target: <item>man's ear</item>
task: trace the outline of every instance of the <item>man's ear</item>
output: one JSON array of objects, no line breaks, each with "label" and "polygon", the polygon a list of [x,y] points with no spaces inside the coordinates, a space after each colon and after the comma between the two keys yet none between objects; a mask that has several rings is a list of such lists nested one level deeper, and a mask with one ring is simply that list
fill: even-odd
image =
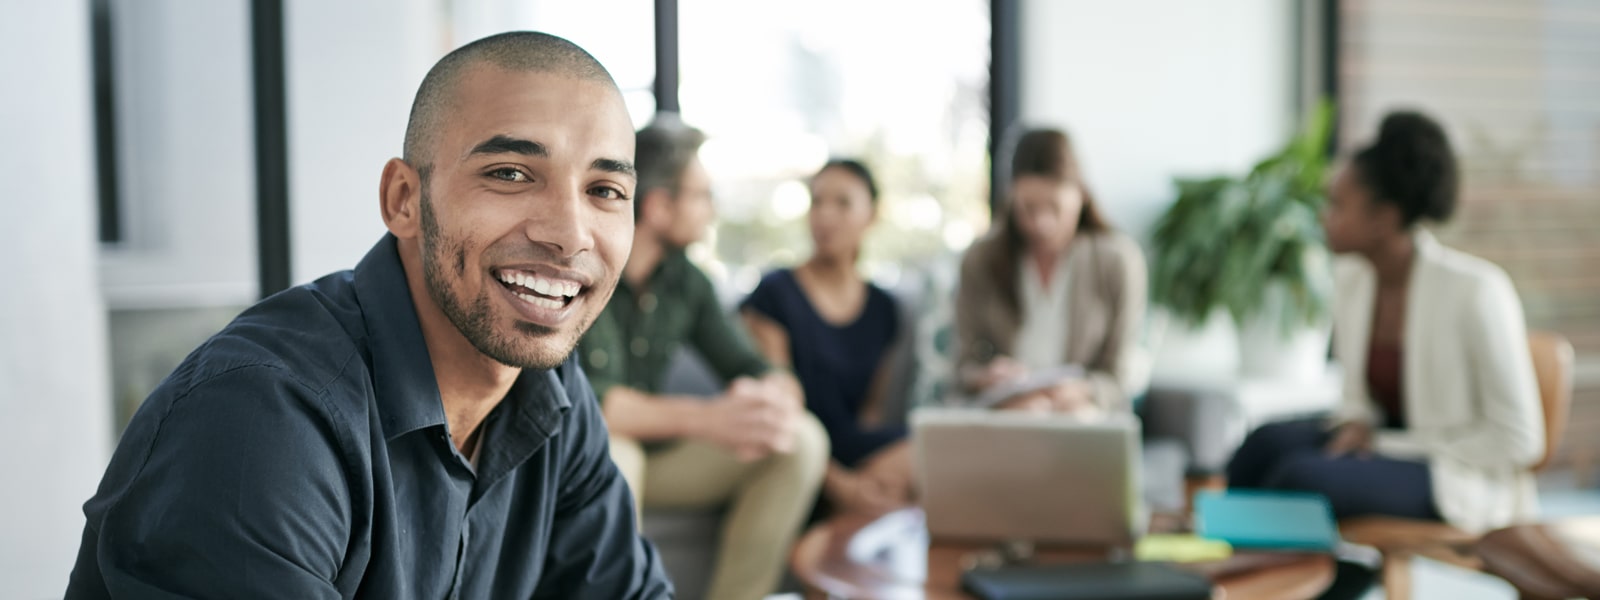
[{"label": "man's ear", "polygon": [[421,198],[422,184],[420,175],[417,170],[400,158],[392,158],[385,164],[381,177],[379,194],[381,215],[388,230],[400,239],[412,239],[418,237],[421,226]]}]

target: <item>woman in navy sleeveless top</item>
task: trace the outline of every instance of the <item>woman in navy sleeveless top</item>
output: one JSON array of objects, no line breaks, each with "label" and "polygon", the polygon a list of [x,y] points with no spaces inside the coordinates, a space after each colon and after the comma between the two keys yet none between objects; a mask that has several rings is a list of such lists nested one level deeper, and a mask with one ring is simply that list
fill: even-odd
[{"label": "woman in navy sleeveless top", "polygon": [[834,160],[823,167],[811,180],[812,200],[808,218],[815,249],[812,258],[797,268],[772,271],[741,305],[741,312],[759,348],[774,364],[791,368],[803,387],[807,405],[830,433],[833,458],[824,481],[824,496],[833,509],[851,512],[882,513],[911,503],[911,469],[904,425],[882,425],[879,410],[887,385],[888,354],[898,332],[898,309],[890,294],[866,281],[855,269],[863,238],[876,216],[877,191],[869,171],[856,160]]}]

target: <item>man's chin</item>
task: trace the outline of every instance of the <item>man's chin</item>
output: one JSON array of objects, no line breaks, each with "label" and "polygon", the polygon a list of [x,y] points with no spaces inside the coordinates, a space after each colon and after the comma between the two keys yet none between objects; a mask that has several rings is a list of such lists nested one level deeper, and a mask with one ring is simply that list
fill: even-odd
[{"label": "man's chin", "polygon": [[520,369],[547,370],[554,369],[563,364],[571,354],[570,348],[565,352],[558,352],[552,349],[545,349],[533,350],[529,349],[515,354],[505,354],[493,355],[489,357],[509,367]]},{"label": "man's chin", "polygon": [[556,368],[566,361],[573,351],[577,342],[577,336],[564,331],[528,322],[517,322],[516,327],[516,334],[510,337],[513,348],[508,348],[507,356],[493,357],[509,366],[526,369],[538,369],[543,370]]}]

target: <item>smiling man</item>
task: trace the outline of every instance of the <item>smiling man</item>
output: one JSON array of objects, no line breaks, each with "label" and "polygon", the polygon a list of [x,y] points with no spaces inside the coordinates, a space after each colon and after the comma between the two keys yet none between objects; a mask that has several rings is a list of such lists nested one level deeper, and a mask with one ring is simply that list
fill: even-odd
[{"label": "smiling man", "polygon": [[633,237],[634,135],[620,93],[602,65],[572,43],[546,34],[519,32],[488,37],[450,53],[429,72],[418,91],[406,133],[404,156],[384,166],[379,191],[382,218],[390,231],[355,268],[270,297],[248,310],[187,358],[146,401],[125,432],[96,495],[85,506],[87,523],[66,598],[664,598],[672,595],[653,549],[637,536],[629,491],[607,454],[607,437],[590,384],[569,354],[613,294]]}]

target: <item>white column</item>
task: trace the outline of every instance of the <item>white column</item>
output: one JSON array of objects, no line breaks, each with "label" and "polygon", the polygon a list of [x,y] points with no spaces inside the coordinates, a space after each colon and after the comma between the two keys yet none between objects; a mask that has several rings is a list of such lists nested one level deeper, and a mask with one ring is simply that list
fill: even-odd
[{"label": "white column", "polygon": [[7,91],[0,95],[0,179],[6,187],[0,197],[0,383],[0,421],[7,429],[0,437],[0,489],[0,584],[8,598],[60,597],[75,557],[84,521],[80,506],[93,492],[108,458],[111,435],[105,311],[96,274],[95,194],[88,2],[2,1],[0,9],[0,77]]}]

